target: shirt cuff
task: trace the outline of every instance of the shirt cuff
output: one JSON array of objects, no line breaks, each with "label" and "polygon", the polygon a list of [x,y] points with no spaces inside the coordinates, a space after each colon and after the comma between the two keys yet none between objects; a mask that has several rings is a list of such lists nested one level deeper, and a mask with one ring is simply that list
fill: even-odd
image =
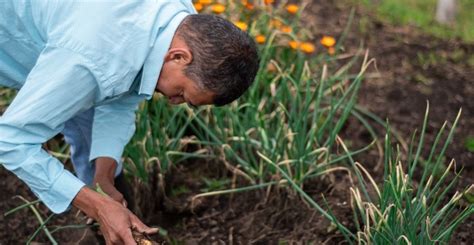
[{"label": "shirt cuff", "polygon": [[115,178],[121,173],[123,168],[123,164],[121,158],[123,151],[123,143],[120,141],[116,141],[112,139],[105,139],[101,140],[93,140],[91,147],[90,157],[89,158],[92,163],[96,158],[101,157],[110,157],[116,161],[117,165],[115,172]]},{"label": "shirt cuff", "polygon": [[71,203],[81,189],[85,184],[71,173],[65,169],[51,187],[49,190],[50,191],[39,193],[39,197],[50,210],[55,213],[58,214],[63,212],[70,208]]}]

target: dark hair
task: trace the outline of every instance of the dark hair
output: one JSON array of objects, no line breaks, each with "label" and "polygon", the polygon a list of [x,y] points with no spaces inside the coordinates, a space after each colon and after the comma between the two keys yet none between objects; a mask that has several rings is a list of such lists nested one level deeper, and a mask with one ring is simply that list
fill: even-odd
[{"label": "dark hair", "polygon": [[211,91],[216,94],[214,98],[214,105],[221,106],[230,103],[242,95],[252,83],[258,70],[259,60],[257,49],[255,43],[251,37],[232,23],[220,17],[214,15],[194,14],[186,17],[178,28],[177,33],[183,39],[193,55],[193,60],[184,70],[185,75],[196,82],[203,88]]}]

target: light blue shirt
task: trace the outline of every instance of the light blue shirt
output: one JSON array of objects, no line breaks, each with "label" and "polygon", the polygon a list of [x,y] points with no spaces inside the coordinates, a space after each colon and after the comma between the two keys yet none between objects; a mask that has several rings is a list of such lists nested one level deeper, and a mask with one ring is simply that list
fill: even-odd
[{"label": "light blue shirt", "polygon": [[139,102],[152,97],[165,56],[178,25],[187,15],[196,13],[190,0],[116,1],[16,0],[0,0],[0,85],[20,89],[15,99],[0,118],[0,163],[23,180],[40,199],[56,214],[66,210],[84,183],[64,168],[62,163],[42,149],[42,144],[62,131],[65,122],[78,113],[93,107],[95,111],[92,133],[90,160],[100,157],[110,157],[120,163],[124,147],[130,139],[135,130],[135,111]]}]

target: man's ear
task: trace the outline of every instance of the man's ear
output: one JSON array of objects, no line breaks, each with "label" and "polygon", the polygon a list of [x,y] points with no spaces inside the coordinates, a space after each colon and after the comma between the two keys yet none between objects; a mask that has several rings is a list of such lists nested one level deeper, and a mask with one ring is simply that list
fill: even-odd
[{"label": "man's ear", "polygon": [[172,61],[177,62],[182,65],[188,65],[192,60],[192,54],[189,49],[179,47],[181,48],[172,48],[168,50],[165,56],[165,62],[169,62]]}]

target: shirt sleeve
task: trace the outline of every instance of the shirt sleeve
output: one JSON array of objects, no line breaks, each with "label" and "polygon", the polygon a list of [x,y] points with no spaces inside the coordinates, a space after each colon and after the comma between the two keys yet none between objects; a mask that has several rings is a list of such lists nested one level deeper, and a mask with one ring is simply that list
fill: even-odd
[{"label": "shirt sleeve", "polygon": [[42,52],[34,67],[29,74],[26,81],[11,104],[0,119],[0,162],[7,169],[15,174],[29,186],[35,195],[39,197],[49,209],[56,213],[60,213],[66,210],[78,192],[85,184],[64,168],[62,163],[42,149],[42,144],[63,130],[65,122],[76,114],[93,106],[97,96],[97,80],[100,74],[90,61],[78,54],[66,49],[60,48],[46,47]]},{"label": "shirt sleeve", "polygon": [[138,104],[146,98],[135,93],[130,93],[108,104],[95,107],[92,135],[92,139],[90,157],[90,162],[99,157],[108,157],[112,158],[116,161],[117,165],[115,176],[121,173],[122,167],[121,157],[125,147],[135,132],[135,112],[138,107]]}]

